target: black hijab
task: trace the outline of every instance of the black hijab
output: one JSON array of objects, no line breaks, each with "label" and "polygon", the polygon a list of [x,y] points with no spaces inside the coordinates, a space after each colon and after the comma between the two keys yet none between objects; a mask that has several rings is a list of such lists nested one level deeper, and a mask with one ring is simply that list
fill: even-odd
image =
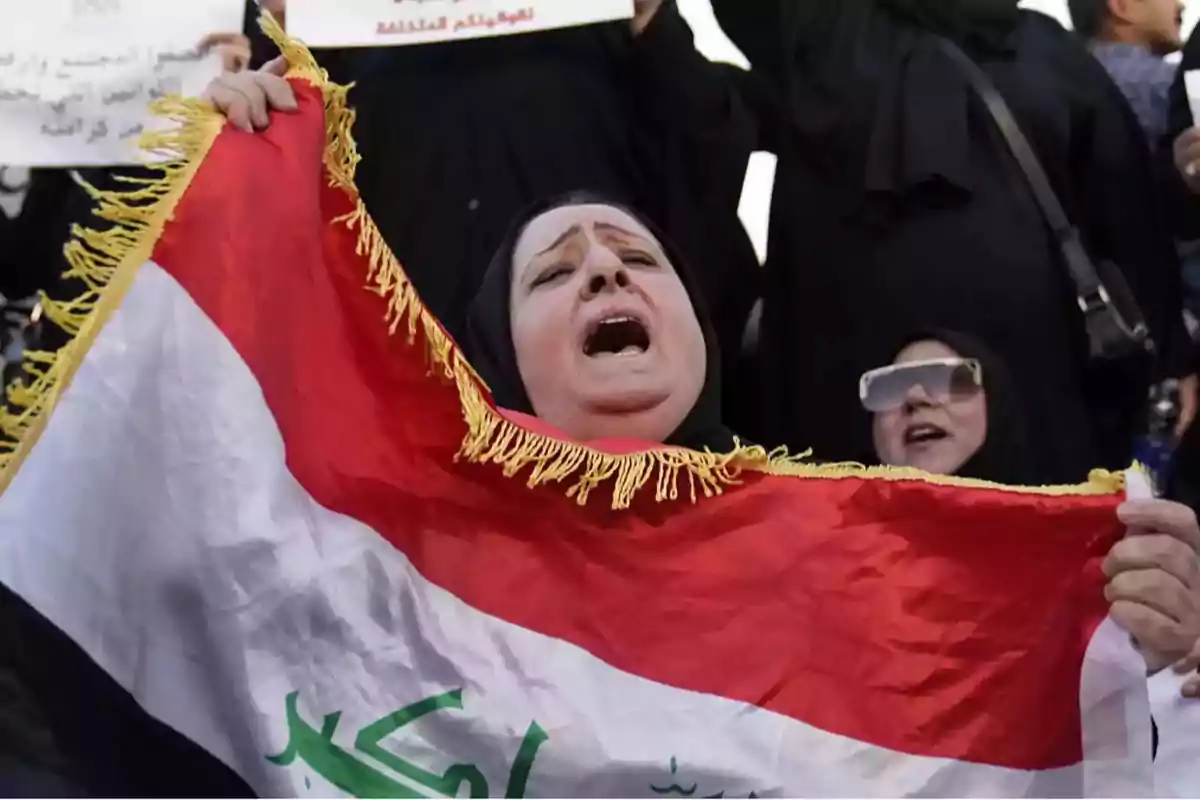
[{"label": "black hijab", "polygon": [[554,209],[577,205],[604,205],[619,208],[637,220],[655,237],[673,266],[690,298],[705,341],[707,370],[700,396],[681,426],[663,443],[702,451],[729,452],[734,446],[733,434],[721,423],[721,373],[719,347],[712,323],[696,280],[675,245],[645,216],[594,192],[578,191],[537,202],[520,214],[510,228],[489,266],[481,286],[468,311],[465,351],[471,364],[490,388],[495,402],[501,408],[533,415],[534,410],[521,378],[511,332],[510,305],[513,255],[522,234],[533,220]]},{"label": "black hijab", "polygon": [[1011,486],[1034,486],[1044,483],[1040,470],[1034,460],[1019,390],[1005,364],[991,349],[971,336],[947,330],[929,330],[910,335],[896,351],[896,355],[912,344],[923,341],[934,341],[942,343],[964,358],[976,360],[980,362],[987,407],[987,433],[983,445],[955,474],[960,477],[980,479]]}]

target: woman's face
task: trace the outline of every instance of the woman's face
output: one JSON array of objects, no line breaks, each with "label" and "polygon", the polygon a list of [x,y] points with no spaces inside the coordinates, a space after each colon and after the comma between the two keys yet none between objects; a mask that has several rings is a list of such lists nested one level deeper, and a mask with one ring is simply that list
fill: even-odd
[{"label": "woman's face", "polygon": [[530,222],[514,249],[510,308],[513,342],[523,383],[537,416],[579,441],[622,437],[661,443],[679,427],[700,396],[706,373],[706,347],[701,328],[686,290],[655,238],[632,215],[608,205],[580,205],[555,208]]},{"label": "woman's face", "polygon": [[[875,414],[873,428],[876,453],[883,463],[890,465],[912,467],[936,474],[953,475],[982,447],[987,435],[987,402],[985,392],[981,390],[958,397],[933,397],[920,384],[909,388],[901,407]],[[922,341],[910,345],[901,352],[894,363],[899,364],[938,359],[959,358],[959,354],[939,341]]]}]

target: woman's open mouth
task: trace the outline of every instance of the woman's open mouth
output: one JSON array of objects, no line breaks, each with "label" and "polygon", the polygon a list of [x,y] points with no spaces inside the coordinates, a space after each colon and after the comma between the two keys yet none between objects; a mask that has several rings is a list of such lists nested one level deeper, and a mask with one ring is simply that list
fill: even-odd
[{"label": "woman's open mouth", "polygon": [[643,354],[650,348],[651,340],[647,327],[641,320],[626,314],[620,314],[599,320],[590,327],[583,345],[583,353],[592,358],[604,356],[634,356]]},{"label": "woman's open mouth", "polygon": [[905,429],[903,440],[905,445],[924,444],[945,440],[949,438],[949,432],[938,426],[928,423],[912,425]]}]

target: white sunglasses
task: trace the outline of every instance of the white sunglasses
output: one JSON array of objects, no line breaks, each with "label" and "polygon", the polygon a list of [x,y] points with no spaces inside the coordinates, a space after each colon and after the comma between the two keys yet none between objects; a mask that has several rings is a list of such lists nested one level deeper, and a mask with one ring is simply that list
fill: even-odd
[{"label": "white sunglasses", "polygon": [[859,394],[861,403],[866,410],[875,413],[891,410],[901,407],[912,388],[919,385],[934,399],[944,401],[969,398],[982,389],[982,366],[977,359],[948,358],[912,362],[886,366],[867,372],[860,377]]}]

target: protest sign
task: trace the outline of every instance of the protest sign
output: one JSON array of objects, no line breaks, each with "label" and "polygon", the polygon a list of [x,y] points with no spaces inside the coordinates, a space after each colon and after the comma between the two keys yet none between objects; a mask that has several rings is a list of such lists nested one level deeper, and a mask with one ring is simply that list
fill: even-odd
[{"label": "protest sign", "polygon": [[137,145],[141,133],[154,124],[147,105],[154,99],[168,93],[199,94],[219,71],[218,57],[200,55],[195,46],[208,33],[240,31],[244,9],[243,0],[190,0],[186,3],[157,0],[41,0],[23,6],[20,14],[10,15],[0,27],[0,163],[40,166],[97,166],[137,163],[143,159]]},{"label": "protest sign", "polygon": [[287,8],[288,32],[313,47],[406,45],[515,34],[632,18],[634,0],[467,0],[289,0]]}]

